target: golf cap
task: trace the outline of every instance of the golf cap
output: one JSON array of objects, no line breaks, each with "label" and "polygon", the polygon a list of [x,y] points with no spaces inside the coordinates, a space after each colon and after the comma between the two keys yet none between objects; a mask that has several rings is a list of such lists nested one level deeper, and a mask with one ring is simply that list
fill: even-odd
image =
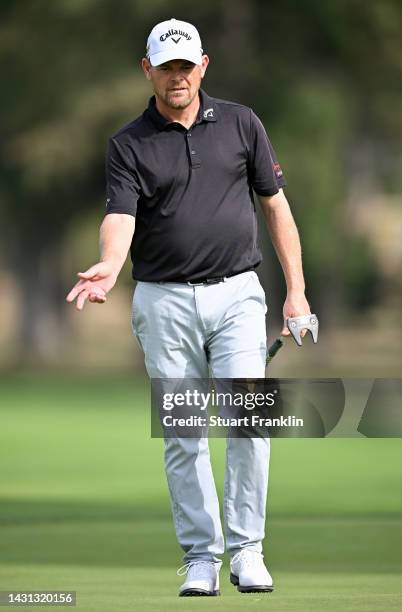
[{"label": "golf cap", "polygon": [[172,18],[172,19],[157,24],[152,30],[148,38],[146,53],[149,60],[152,66],[157,66],[171,60],[178,59],[187,60],[196,64],[201,65],[202,61],[202,46],[199,34],[196,28],[189,23]]}]

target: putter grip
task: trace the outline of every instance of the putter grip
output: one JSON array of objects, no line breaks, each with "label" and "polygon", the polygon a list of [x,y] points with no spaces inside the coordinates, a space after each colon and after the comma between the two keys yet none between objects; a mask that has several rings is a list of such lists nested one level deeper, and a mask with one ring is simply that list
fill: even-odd
[{"label": "putter grip", "polygon": [[280,337],[278,337],[269,348],[267,354],[266,363],[268,364],[273,358],[284,344],[284,340]]}]

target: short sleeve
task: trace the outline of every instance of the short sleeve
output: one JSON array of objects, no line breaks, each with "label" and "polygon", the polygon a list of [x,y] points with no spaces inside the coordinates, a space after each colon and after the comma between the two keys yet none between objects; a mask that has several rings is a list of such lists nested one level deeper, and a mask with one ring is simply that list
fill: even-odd
[{"label": "short sleeve", "polygon": [[106,214],[113,213],[121,213],[125,214],[136,215],[137,206],[140,190],[137,178],[135,172],[132,167],[130,169],[130,162],[125,156],[121,146],[114,139],[110,139],[109,142],[106,157],[106,192],[107,196],[106,205]]},{"label": "short sleeve", "polygon": [[250,115],[250,131],[249,154],[249,175],[251,185],[257,194],[264,196],[269,196],[274,195],[286,184],[280,164],[279,164],[274,150],[270,142],[263,125],[258,117],[251,110]]}]

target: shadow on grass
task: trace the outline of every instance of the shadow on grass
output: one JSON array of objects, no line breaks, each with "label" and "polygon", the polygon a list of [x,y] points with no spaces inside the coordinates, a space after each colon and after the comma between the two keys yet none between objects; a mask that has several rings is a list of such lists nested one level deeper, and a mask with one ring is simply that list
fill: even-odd
[{"label": "shadow on grass", "polygon": [[[94,567],[175,567],[181,562],[182,553],[176,541],[169,505],[156,498],[154,505],[148,501],[146,505],[136,506],[98,503],[84,504],[10,500],[1,502],[0,545],[0,562],[8,566],[32,564],[63,565]],[[273,572],[281,571],[321,573],[371,573],[375,574],[400,573],[402,568],[402,517],[373,517],[285,517],[271,516],[267,524],[267,537],[265,543],[265,556]]]},{"label": "shadow on grass", "polygon": [[154,521],[165,520],[170,514],[170,506],[167,497],[163,499],[147,500],[146,504],[132,504],[125,502],[120,505],[116,502],[108,504],[102,501],[96,502],[80,502],[64,500],[38,500],[0,499],[0,525],[54,523],[69,521],[91,522],[102,522],[124,520],[141,520]]}]

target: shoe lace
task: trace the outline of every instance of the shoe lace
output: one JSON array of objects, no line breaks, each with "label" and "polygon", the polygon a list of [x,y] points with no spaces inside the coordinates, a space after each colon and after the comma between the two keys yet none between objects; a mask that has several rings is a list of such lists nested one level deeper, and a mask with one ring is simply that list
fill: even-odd
[{"label": "shoe lace", "polygon": [[191,567],[198,565],[199,566],[206,566],[210,567],[211,566],[211,562],[202,560],[194,560],[196,561],[191,561],[187,563],[180,567],[177,571],[177,575],[180,576],[187,574]]},{"label": "shoe lace", "polygon": [[257,551],[250,550],[242,550],[234,555],[231,560],[232,563],[236,563],[237,561],[241,561],[248,567],[254,567],[261,562],[262,558],[262,554]]}]

